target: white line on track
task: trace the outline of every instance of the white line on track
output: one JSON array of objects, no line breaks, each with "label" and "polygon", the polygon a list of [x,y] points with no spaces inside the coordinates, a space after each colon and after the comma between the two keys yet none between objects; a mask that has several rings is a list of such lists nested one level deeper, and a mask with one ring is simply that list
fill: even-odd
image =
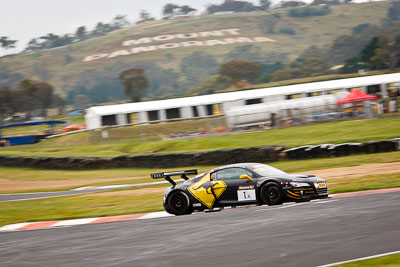
[{"label": "white line on track", "polygon": [[[20,195],[31,194],[38,194],[49,193],[49,191],[44,191],[46,192],[36,192],[20,193],[10,193],[0,194],[0,196],[16,195]],[[59,191],[52,191],[55,192],[61,192]]]},{"label": "white line on track", "polygon": [[61,221],[53,225],[52,226],[52,227],[69,226],[78,225],[87,224],[94,221],[98,219],[98,218],[87,218],[83,219],[76,219]]},{"label": "white line on track", "polygon": [[11,231],[16,229],[21,228],[25,226],[31,224],[29,223],[18,223],[14,224],[6,225],[0,228],[0,231]]},{"label": "white line on track", "polygon": [[285,203],[281,206],[277,207],[272,207],[265,205],[255,210],[256,211],[265,211],[265,208],[268,208],[268,210],[273,210],[289,208],[295,206],[310,204],[324,204],[332,202],[338,201],[338,199],[334,200],[315,200],[310,202],[294,203]]},{"label": "white line on track", "polygon": [[338,199],[334,200],[325,200],[313,202],[310,204],[323,204],[327,203],[334,202],[338,201]]},{"label": "white line on track", "polygon": [[164,211],[160,211],[162,212],[155,212],[146,214],[138,218],[139,220],[142,219],[149,219],[158,218],[169,217],[174,216],[175,218],[175,215],[170,214]]},{"label": "white line on track", "polygon": [[353,259],[351,260],[338,262],[325,265],[317,266],[320,267],[327,267],[334,266],[347,263],[354,262],[358,261],[371,259],[381,257],[397,254],[399,254],[400,252],[400,250],[396,251],[380,254],[370,256],[359,258]]}]

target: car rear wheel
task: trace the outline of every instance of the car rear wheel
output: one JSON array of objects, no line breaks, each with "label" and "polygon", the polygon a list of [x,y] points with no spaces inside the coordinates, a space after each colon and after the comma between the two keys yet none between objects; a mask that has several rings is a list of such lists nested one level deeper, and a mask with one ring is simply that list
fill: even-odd
[{"label": "car rear wheel", "polygon": [[184,192],[175,192],[171,194],[172,195],[168,198],[168,202],[169,212],[173,214],[178,215],[190,214],[191,210],[189,198]]},{"label": "car rear wheel", "polygon": [[268,205],[279,205],[283,203],[283,194],[281,188],[276,183],[270,182],[263,185],[260,190],[260,198],[262,202]]}]

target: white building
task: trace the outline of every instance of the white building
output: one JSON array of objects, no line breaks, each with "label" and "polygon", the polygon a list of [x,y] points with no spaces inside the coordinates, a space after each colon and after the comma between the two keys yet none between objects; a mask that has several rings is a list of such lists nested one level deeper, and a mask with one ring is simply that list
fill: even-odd
[{"label": "white building", "polygon": [[145,123],[151,121],[166,121],[170,119],[186,119],[212,116],[218,114],[225,114],[230,108],[263,103],[269,103],[299,98],[319,96],[333,94],[342,91],[347,91],[353,88],[359,88],[369,94],[377,95],[384,98],[388,96],[388,90],[392,90],[395,84],[400,84],[400,73],[361,77],[327,81],[301,84],[269,88],[256,89],[189,97],[143,102],[114,105],[90,107],[87,111],[85,117],[87,128],[92,129],[113,125],[124,125],[132,123]]}]

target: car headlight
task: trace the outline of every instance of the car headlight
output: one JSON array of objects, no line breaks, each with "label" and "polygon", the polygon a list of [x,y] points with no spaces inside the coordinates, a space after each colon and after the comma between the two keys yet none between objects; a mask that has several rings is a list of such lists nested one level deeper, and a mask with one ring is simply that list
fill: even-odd
[{"label": "car headlight", "polygon": [[299,182],[290,182],[290,186],[291,185],[295,187],[299,187],[310,186],[310,185],[309,183]]},{"label": "car headlight", "polygon": [[320,189],[324,188],[327,188],[327,183],[325,182],[317,182],[319,183],[314,183],[315,188],[317,189],[322,188]]}]

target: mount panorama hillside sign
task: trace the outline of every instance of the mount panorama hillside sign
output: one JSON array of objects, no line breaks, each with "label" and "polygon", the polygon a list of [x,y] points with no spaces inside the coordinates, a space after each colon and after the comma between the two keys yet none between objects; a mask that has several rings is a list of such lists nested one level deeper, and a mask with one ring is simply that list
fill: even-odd
[{"label": "mount panorama hillside sign", "polygon": [[[138,39],[127,40],[122,42],[122,46],[128,48],[107,53],[104,53],[87,56],[82,60],[88,62],[95,60],[112,58],[137,54],[147,52],[161,50],[181,48],[193,46],[205,46],[226,45],[238,43],[249,43],[272,42],[276,42],[276,40],[264,36],[262,37],[244,37],[238,36],[240,29],[235,28],[233,29],[227,29],[180,34],[174,34],[162,35],[151,37],[146,37]],[[187,40],[190,39],[209,38],[212,37],[221,37],[217,39],[197,40]],[[170,41],[174,39],[174,42],[160,43],[155,42],[163,42]],[[150,44],[152,45],[143,46],[143,44]],[[186,39],[186,41],[181,41],[182,39]],[[223,38],[223,37],[231,36],[227,38]]]}]

